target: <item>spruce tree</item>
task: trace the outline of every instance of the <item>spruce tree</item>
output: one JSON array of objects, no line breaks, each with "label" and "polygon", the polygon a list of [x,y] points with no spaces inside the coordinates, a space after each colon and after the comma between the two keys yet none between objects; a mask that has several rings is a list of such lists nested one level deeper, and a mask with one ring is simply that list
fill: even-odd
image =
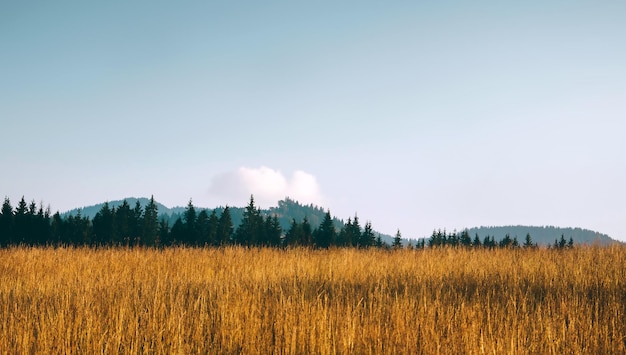
[{"label": "spruce tree", "polygon": [[360,235],[360,237],[358,245],[360,248],[367,248],[375,245],[375,238],[376,238],[372,228],[371,222],[367,221],[365,225],[363,232]]},{"label": "spruce tree", "polygon": [[397,249],[401,249],[402,247],[402,237],[399,229],[398,229],[393,241],[392,248]]},{"label": "spruce tree", "polygon": [[14,238],[14,220],[13,209],[11,205],[9,197],[5,197],[2,207],[0,217],[0,246],[5,247],[9,245],[13,244]]},{"label": "spruce tree", "polygon": [[264,245],[268,246],[277,247],[281,245],[282,228],[281,227],[277,215],[268,216],[265,221],[265,231],[264,235],[265,237],[265,241]]},{"label": "spruce tree", "polygon": [[97,245],[109,245],[112,243],[114,230],[114,216],[112,211],[109,206],[108,202],[105,203],[98,213],[95,215],[92,223],[93,233],[93,242]]},{"label": "spruce tree", "polygon": [[482,244],[479,237],[478,233],[476,233],[473,241],[472,246],[477,248],[482,246]]},{"label": "spruce tree", "polygon": [[141,241],[143,245],[153,247],[151,246],[156,246],[159,239],[159,229],[158,212],[158,208],[154,199],[153,194],[150,199],[143,212],[142,224],[142,234]]},{"label": "spruce tree", "polygon": [[181,241],[186,245],[191,245],[196,244],[197,240],[197,214],[194,206],[191,199],[190,199],[186,208],[183,214],[184,227]]},{"label": "spruce tree", "polygon": [[302,230],[301,225],[296,222],[295,218],[292,218],[292,221],[289,229],[286,233],[284,243],[287,246],[295,246],[299,244],[302,239],[301,234],[302,236]]},{"label": "spruce tree", "polygon": [[215,209],[213,209],[209,217],[208,226],[208,231],[207,242],[211,245],[218,245],[217,241],[217,237],[219,221],[217,214]]},{"label": "spruce tree", "polygon": [[530,234],[531,233],[527,233],[525,239],[525,241],[523,245],[524,248],[532,248],[534,246],[532,238]]},{"label": "spruce tree", "polygon": [[221,246],[231,244],[234,231],[234,228],[230,211],[230,209],[227,205],[222,212],[219,219],[217,231],[216,236],[216,243]]},{"label": "spruce tree", "polygon": [[330,246],[335,244],[336,236],[336,231],[331,216],[330,211],[327,211],[325,215],[324,219],[322,223],[316,231],[315,236],[315,246],[322,248],[329,248]]},{"label": "spruce tree", "polygon": [[196,234],[195,232],[197,238],[193,242],[194,245],[204,247],[210,245],[210,218],[208,212],[204,209],[200,211],[197,217],[196,224]]},{"label": "spruce tree", "polygon": [[251,246],[260,244],[263,240],[263,231],[264,225],[260,210],[255,205],[253,196],[251,196],[250,201],[244,211],[241,224],[239,225],[235,234],[235,239],[237,244]]},{"label": "spruce tree", "polygon": [[307,246],[312,246],[314,242],[313,239],[313,230],[311,225],[307,217],[304,217],[303,221],[301,224],[300,245]]}]

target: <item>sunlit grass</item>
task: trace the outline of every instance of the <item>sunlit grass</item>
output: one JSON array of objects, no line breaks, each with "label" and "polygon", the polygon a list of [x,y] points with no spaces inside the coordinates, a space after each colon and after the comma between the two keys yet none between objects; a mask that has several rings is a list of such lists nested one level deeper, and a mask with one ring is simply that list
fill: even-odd
[{"label": "sunlit grass", "polygon": [[320,353],[412,353],[462,353],[471,354],[534,353],[626,353],[626,247],[578,248],[571,250],[408,250],[394,251],[343,249],[327,250],[292,249],[288,250],[230,248],[220,249],[44,249],[16,248],[0,250],[0,349],[5,353]]}]

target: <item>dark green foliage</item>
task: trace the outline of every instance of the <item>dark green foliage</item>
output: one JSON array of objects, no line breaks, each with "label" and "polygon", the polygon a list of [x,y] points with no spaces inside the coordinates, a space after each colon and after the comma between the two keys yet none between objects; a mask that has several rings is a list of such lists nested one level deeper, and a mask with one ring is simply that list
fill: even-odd
[{"label": "dark green foliage", "polygon": [[466,229],[462,231],[460,235],[459,240],[460,245],[467,248],[472,246],[472,240],[467,229]]},{"label": "dark green foliage", "polygon": [[360,248],[366,248],[370,247],[375,246],[375,237],[376,239],[374,232],[372,228],[371,222],[367,221],[365,225],[363,232],[360,235],[357,245]]},{"label": "dark green foliage", "polygon": [[221,246],[231,244],[234,231],[234,228],[230,213],[230,209],[227,205],[222,212],[219,219],[218,224],[216,236],[216,245]]},{"label": "dark green foliage", "polygon": [[248,206],[245,209],[242,221],[235,233],[235,243],[240,245],[255,246],[263,244],[264,240],[264,223],[263,218],[261,215],[261,211],[255,205],[253,196],[251,196]]},{"label": "dark green foliage", "polygon": [[324,219],[322,223],[319,228],[315,231],[314,236],[314,244],[318,247],[323,248],[327,248],[335,244],[337,235],[330,212],[331,211],[327,211]]},{"label": "dark green foliage", "polygon": [[278,220],[278,218],[275,214],[274,216],[268,216],[265,220],[264,235],[264,239],[262,245],[265,246],[277,247],[281,245],[282,229]]},{"label": "dark green foliage", "polygon": [[112,245],[115,239],[115,210],[110,210],[108,203],[105,203],[101,210],[97,213],[93,220],[92,225],[93,231],[93,235],[92,239],[96,245]]},{"label": "dark green foliage", "polygon": [[13,244],[15,238],[14,235],[14,220],[13,209],[10,202],[9,198],[5,197],[2,207],[0,217],[0,246],[5,247],[9,245]]},{"label": "dark green foliage", "polygon": [[475,236],[472,243],[472,247],[473,247],[477,248],[482,246],[482,244],[480,240],[480,238],[478,234],[475,234]]},{"label": "dark green foliage", "polygon": [[[356,215],[344,224],[326,211],[316,228],[304,212],[312,213],[314,219],[319,220],[319,208],[311,206],[303,206],[290,200],[281,201],[278,208],[263,211],[255,205],[252,195],[248,206],[242,209],[232,209],[227,206],[210,210],[204,209],[197,211],[191,200],[186,207],[176,214],[159,216],[160,205],[152,198],[136,200],[132,209],[125,199],[114,206],[104,202],[92,218],[83,215],[80,209],[74,214],[61,215],[57,212],[52,217],[49,210],[33,201],[29,204],[22,198],[14,210],[6,197],[0,213],[0,246],[22,245],[127,246],[142,246],[153,247],[177,245],[206,247],[228,245],[234,243],[252,247],[261,246],[268,247],[297,246],[326,248],[338,246],[366,248],[375,246],[381,248],[402,248],[403,242],[399,229],[391,246],[382,239],[380,234],[376,235],[369,220],[362,229]],[[408,243],[409,248],[422,249],[428,247],[516,248],[520,246],[516,236],[507,233],[501,238],[487,234],[482,242],[478,232],[472,241],[469,230],[450,233],[440,230],[434,230],[427,243],[425,238],[418,239],[416,243]],[[562,233],[550,247],[561,249],[574,248],[575,238]],[[292,218],[285,229],[282,222],[292,208],[302,213],[302,219]],[[526,233],[523,248],[537,247],[530,233]],[[235,229],[232,214],[234,210],[240,222],[239,228]]]},{"label": "dark green foliage", "polygon": [[402,239],[401,234],[399,229],[398,229],[393,241],[392,248],[397,249],[403,248],[402,247]]},{"label": "dark green foliage", "polygon": [[142,225],[142,236],[140,240],[141,245],[152,247],[153,246],[157,246],[159,241],[159,228],[160,226],[158,220],[158,208],[155,201],[152,195],[148,204],[145,208],[143,212]]}]

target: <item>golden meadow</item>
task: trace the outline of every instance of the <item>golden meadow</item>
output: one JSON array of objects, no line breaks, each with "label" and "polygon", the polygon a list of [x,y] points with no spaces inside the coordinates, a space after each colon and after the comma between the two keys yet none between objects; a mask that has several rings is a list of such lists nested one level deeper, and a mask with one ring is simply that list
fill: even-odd
[{"label": "golden meadow", "polygon": [[464,249],[384,250],[332,249],[328,250],[243,248],[233,247],[211,249],[177,248],[162,249],[14,248],[0,250],[0,351],[7,354],[108,353],[190,354],[194,353],[339,354],[501,354],[626,353],[626,247],[577,247],[571,250],[525,249],[468,250]]}]

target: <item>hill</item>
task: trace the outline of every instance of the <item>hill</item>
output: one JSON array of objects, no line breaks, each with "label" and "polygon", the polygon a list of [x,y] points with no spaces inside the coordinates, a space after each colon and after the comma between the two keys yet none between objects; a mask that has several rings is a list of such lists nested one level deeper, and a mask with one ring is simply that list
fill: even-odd
[{"label": "hill", "polygon": [[482,226],[468,229],[469,235],[473,238],[477,233],[482,241],[486,235],[493,237],[498,241],[504,238],[507,234],[512,238],[516,237],[522,244],[527,234],[531,234],[532,241],[540,245],[551,245],[563,235],[567,241],[571,237],[576,244],[593,244],[606,245],[618,242],[605,234],[594,231],[578,228],[565,228],[550,226],[496,226],[486,227]]}]

